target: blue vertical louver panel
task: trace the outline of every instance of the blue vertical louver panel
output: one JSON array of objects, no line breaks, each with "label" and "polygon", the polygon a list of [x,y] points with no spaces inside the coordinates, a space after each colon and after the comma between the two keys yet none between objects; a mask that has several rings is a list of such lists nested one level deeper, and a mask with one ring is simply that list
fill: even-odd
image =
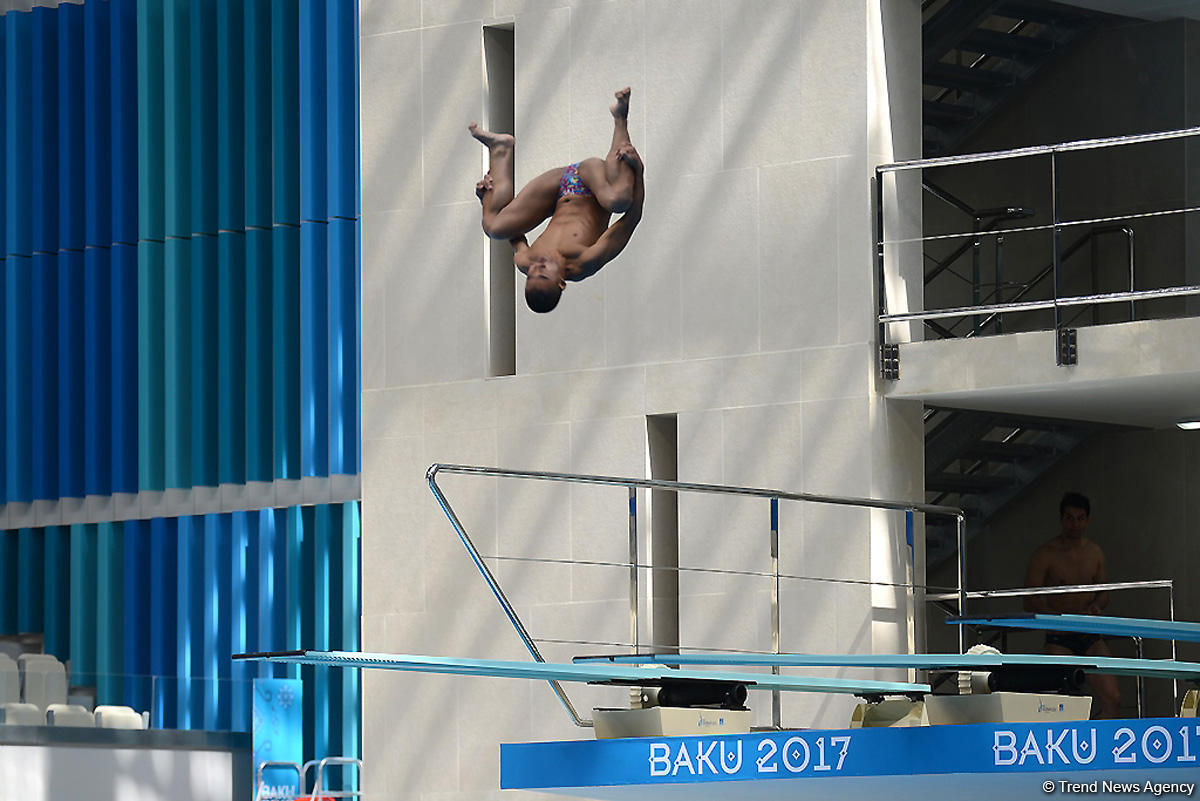
[{"label": "blue vertical louver panel", "polygon": [[159,678],[153,689],[153,714],[156,727],[177,728],[176,701],[177,686],[174,678],[177,674],[177,607],[178,601],[176,576],[178,571],[178,521],[174,519],[155,518],[149,521],[149,558],[152,569],[148,577],[149,593],[148,638],[149,672]]},{"label": "blue vertical louver panel", "polygon": [[218,230],[218,116],[217,107],[218,81],[217,0],[190,0],[190,34],[188,75],[190,82],[190,223],[189,230],[191,234],[201,233],[215,236]]},{"label": "blue vertical louver panel", "polygon": [[85,207],[84,238],[86,245],[107,247],[115,241],[113,230],[114,176],[115,156],[111,108],[114,101],[113,85],[119,73],[112,68],[113,54],[111,44],[112,33],[109,25],[111,4],[91,2],[80,7],[83,13],[82,79],[83,95],[82,141],[84,149],[83,166],[85,177],[83,201]]},{"label": "blue vertical louver panel", "polygon": [[[282,560],[277,559],[277,569],[283,568],[284,585],[282,595],[284,602],[281,606],[277,598],[275,604],[281,608],[281,630],[286,650],[303,648],[302,641],[303,631],[302,600],[309,591],[309,576],[303,571],[303,554],[306,531],[301,507],[288,507],[282,511],[286,524],[286,536],[278,539],[282,552]],[[300,677],[299,666],[286,665],[283,676]]]},{"label": "blue vertical louver panel", "polygon": [[300,362],[299,349],[293,344],[300,341],[299,287],[300,231],[298,227],[279,225],[272,230],[272,330],[274,343],[272,376],[274,445],[273,464],[275,478],[295,479],[300,477]]},{"label": "blue vertical louver panel", "polygon": [[32,448],[32,491],[34,500],[51,500],[58,497],[58,367],[58,253],[35,252],[32,258],[31,294],[28,300],[32,307],[31,356],[31,383],[19,391],[31,393],[36,402],[31,404]]},{"label": "blue vertical louver panel", "polygon": [[327,1],[327,40],[328,54],[327,99],[328,113],[326,118],[328,129],[328,215],[332,218],[355,218],[359,216],[358,203],[358,46],[356,3]]},{"label": "blue vertical louver panel", "polygon": [[300,474],[306,476],[329,476],[330,355],[329,348],[329,256],[328,225],[323,222],[306,222],[301,223],[299,286],[300,314],[299,335],[300,365]]},{"label": "blue vertical louver panel", "polygon": [[37,584],[44,572],[44,554],[43,531],[39,529],[21,528],[18,535],[18,611],[17,620],[19,632],[35,633],[43,631],[44,598],[42,588]]},{"label": "blue vertical louver panel", "polygon": [[246,224],[245,206],[246,200],[246,120],[245,61],[244,16],[248,11],[243,0],[216,0],[216,79],[217,99],[216,126],[217,148],[216,169],[217,191],[217,229],[221,231],[242,231]]},{"label": "blue vertical louver panel", "polygon": [[[57,104],[58,138],[57,237],[59,249],[57,287],[58,352],[57,357],[58,391],[58,456],[57,497],[81,497],[85,494],[84,387],[87,361],[84,349],[84,247],[86,243],[87,183],[84,166],[85,114],[84,87],[84,6],[65,4],[57,8]],[[105,301],[94,297],[91,304]]]},{"label": "blue vertical louver panel", "polygon": [[[8,252],[7,239],[7,215],[5,211],[8,193],[7,185],[8,151],[7,140],[9,135],[7,130],[8,116],[7,90],[9,82],[8,75],[8,61],[6,53],[7,33],[7,22],[0,16],[0,119],[4,124],[0,125],[0,214],[4,215],[0,223],[0,262],[6,257]],[[3,481],[0,477],[0,502],[3,502]],[[0,457],[0,476],[3,470],[3,459]],[[2,349],[0,349],[0,360],[3,356]],[[0,402],[0,411],[2,411],[2,402]]]},{"label": "blue vertical louver panel", "polygon": [[192,462],[191,457],[192,392],[191,349],[192,332],[191,273],[191,251],[189,239],[169,238],[164,243],[165,263],[163,287],[164,307],[164,453],[165,487],[170,488],[184,488],[191,485]]},{"label": "blue vertical louver panel", "polygon": [[54,8],[39,7],[33,9],[31,59],[28,69],[32,82],[32,112],[30,121],[22,121],[23,126],[32,123],[31,149],[26,155],[32,163],[32,194],[33,252],[54,253],[58,248],[58,101],[58,52],[57,14]]},{"label": "blue vertical louver panel", "polygon": [[271,228],[272,224],[272,88],[271,34],[271,0],[244,0],[244,25],[245,161],[245,223],[247,227]]},{"label": "blue vertical louver panel", "polygon": [[219,333],[218,322],[220,299],[219,291],[218,240],[216,235],[198,234],[189,239],[190,261],[190,288],[187,301],[191,304],[190,352],[186,361],[191,367],[191,412],[188,424],[190,428],[192,468],[189,483],[193,486],[215,486],[219,483],[218,474],[219,441],[223,433],[219,427],[220,366],[218,360]]},{"label": "blue vertical louver panel", "polygon": [[210,514],[202,517],[203,553],[201,628],[197,643],[201,650],[199,674],[209,678],[203,692],[203,729],[228,729],[229,705],[228,666],[230,660],[229,641],[229,576],[230,570],[229,537],[229,515]]},{"label": "blue vertical louver panel", "polygon": [[359,409],[358,372],[358,221],[334,219],[329,224],[327,296],[328,300],[328,320],[329,474],[358,474]]},{"label": "blue vertical louver panel", "polygon": [[138,400],[137,407],[138,435],[138,490],[161,490],[165,488],[165,385],[164,362],[166,330],[164,322],[164,243],[143,240],[137,247],[137,339]]},{"label": "blue vertical louver panel", "polygon": [[247,480],[248,443],[246,437],[248,407],[257,401],[247,395],[247,348],[249,344],[246,327],[246,283],[249,277],[246,267],[246,233],[223,230],[217,237],[217,362],[219,366],[216,385],[208,391],[216,393],[217,426],[215,439],[218,451],[218,483],[242,484]]},{"label": "blue vertical louver panel", "polygon": [[[8,481],[8,463],[9,453],[7,443],[8,427],[7,422],[7,390],[0,390],[0,504],[7,503]],[[6,337],[0,343],[0,377],[7,381],[7,366],[8,354],[11,344],[7,339],[6,325],[0,321],[0,336]],[[6,289],[7,279],[7,259],[0,255],[0,313],[7,313]]]},{"label": "blue vertical louver panel", "polygon": [[5,242],[7,255],[31,256],[33,251],[32,240],[32,194],[33,168],[31,156],[32,146],[32,127],[29,123],[33,112],[31,67],[32,59],[32,14],[28,12],[10,12],[2,17],[5,39],[5,143],[6,179],[5,188]]},{"label": "blue vertical louver panel", "polygon": [[[280,611],[283,605],[276,603],[284,586],[280,579],[283,574],[279,564],[280,549],[278,539],[282,531],[277,524],[279,513],[272,508],[250,513],[257,533],[257,551],[254,559],[257,569],[250,572],[257,577],[257,592],[252,602],[252,607],[256,621],[257,638],[251,639],[251,650],[282,650]],[[263,677],[274,676],[274,666],[264,663],[257,666],[257,675]]]},{"label": "blue vertical louver panel", "polygon": [[163,80],[165,237],[188,237],[191,232],[191,172],[190,157],[193,146],[191,131],[190,56],[191,39],[190,28],[190,0],[160,0],[163,4]]},{"label": "blue vertical louver panel", "polygon": [[[307,508],[310,512],[310,525],[306,527],[311,533],[312,572],[310,576],[311,590],[306,595],[311,598],[311,616],[308,627],[312,641],[321,644],[315,647],[325,651],[333,647],[332,632],[332,601],[333,581],[331,573],[335,566],[334,553],[338,532],[334,531],[336,517],[332,514],[333,506],[325,504]],[[314,758],[330,753],[331,709],[340,699],[332,692],[333,679],[328,666],[314,666],[312,685],[313,690],[312,723],[309,727],[313,733],[312,753]]]},{"label": "blue vertical louver panel", "polygon": [[19,633],[18,623],[19,568],[19,535],[17,530],[0,530],[0,634],[10,635]]},{"label": "blue vertical louver panel", "polygon": [[10,254],[5,261],[5,304],[4,327],[6,355],[5,363],[6,427],[6,501],[11,502],[30,502],[33,496],[32,467],[32,432],[33,396],[29,389],[33,381],[31,328],[32,258]]},{"label": "blue vertical louver panel", "polygon": [[96,525],[96,559],[95,566],[97,581],[94,604],[90,614],[95,626],[97,704],[122,704],[124,686],[122,667],[124,628],[124,596],[123,592],[124,556],[122,549],[122,523],[101,523]]},{"label": "blue vertical louver panel", "polygon": [[111,491],[118,493],[135,493],[139,487],[140,422],[139,405],[140,401],[139,342],[140,317],[137,303],[139,298],[139,254],[136,245],[114,244],[109,254],[111,273],[111,374]]},{"label": "blue vertical louver panel", "polygon": [[106,295],[89,296],[85,307],[85,288],[88,282],[85,264],[85,253],[81,250],[61,250],[57,258],[57,341],[56,367],[58,379],[57,398],[58,458],[57,497],[83,497],[85,493],[85,394],[89,394],[84,382],[88,372],[93,372],[88,357],[103,358],[94,348],[85,348],[84,328],[86,309],[107,302]]},{"label": "blue vertical louver panel", "polygon": [[324,221],[328,219],[328,123],[329,111],[327,103],[328,51],[326,39],[328,25],[326,0],[299,0],[299,90],[300,120],[299,133],[300,221]]},{"label": "blue vertical louver panel", "polygon": [[41,579],[44,596],[44,608],[43,641],[44,651],[55,656],[62,662],[70,657],[70,638],[69,617],[71,596],[70,567],[70,536],[68,528],[61,526],[51,526],[44,529],[44,573]]},{"label": "blue vertical louver panel", "polygon": [[115,305],[113,295],[111,245],[116,239],[113,229],[114,184],[116,157],[114,146],[112,106],[115,94],[112,86],[117,73],[113,70],[109,3],[88,3],[83,6],[83,53],[82,60],[83,112],[80,135],[83,143],[84,203],[84,241],[88,248],[84,254],[84,358],[83,489],[85,495],[107,495],[114,491],[112,463],[113,459],[113,313]]},{"label": "blue vertical louver panel", "polygon": [[[138,168],[137,204],[137,240],[161,240],[165,237],[164,154],[164,11],[163,0],[137,0],[136,24],[137,34],[137,72],[138,122],[136,160]],[[119,54],[114,45],[114,63]]]},{"label": "blue vertical louver panel", "polygon": [[96,526],[79,524],[70,526],[70,619],[69,623],[70,641],[69,654],[72,664],[72,683],[80,685],[91,685],[95,683],[97,633],[96,620],[97,588],[98,581],[96,537]]},{"label": "blue vertical louver panel", "polygon": [[[229,653],[244,653],[251,649],[248,644],[255,640],[256,618],[250,605],[257,592],[257,570],[250,570],[250,561],[257,551],[252,549],[252,543],[257,543],[249,524],[258,517],[254,512],[234,512],[229,516],[230,524],[229,560],[230,568],[229,606]],[[246,662],[226,660],[229,665],[231,706],[229,729],[236,731],[249,731],[251,727],[251,669]]]},{"label": "blue vertical louver panel", "polygon": [[[154,134],[154,123],[148,118],[143,118],[143,109],[148,115],[155,90],[153,86],[139,84],[138,65],[144,59],[147,64],[153,59],[153,48],[143,48],[139,42],[140,23],[137,19],[138,0],[110,0],[104,4],[87,3],[85,7],[101,6],[108,9],[109,17],[111,81],[109,88],[112,148],[111,217],[111,241],[135,245],[139,236],[139,181],[142,168],[138,145],[139,134]],[[146,158],[161,157],[161,150],[155,149],[161,141],[161,136],[154,142],[147,142]],[[161,83],[157,94],[161,99]]]},{"label": "blue vertical louver panel", "polygon": [[177,727],[185,729],[202,728],[204,699],[206,688],[203,678],[204,581],[203,518],[186,517],[178,519],[178,561],[176,587],[177,596],[176,683]]},{"label": "blue vertical louver panel", "polygon": [[299,138],[300,118],[299,7],[296,0],[272,0],[271,9],[272,143],[272,223],[297,225],[300,221],[299,206]]},{"label": "blue vertical louver panel", "polygon": [[151,526],[149,521],[124,521],[122,537],[123,563],[121,591],[123,599],[123,638],[120,670],[123,674],[123,704],[140,711],[151,709],[152,684],[151,675],[151,629],[150,618],[152,606],[155,602],[151,594],[151,578],[153,573],[163,567],[151,561]]},{"label": "blue vertical louver panel", "polygon": [[86,243],[86,180],[84,170],[85,76],[84,5],[63,4],[57,8],[57,69],[58,165],[58,249],[82,250]]},{"label": "blue vertical louver panel", "polygon": [[246,413],[245,436],[246,442],[245,455],[246,477],[247,481],[271,481],[274,477],[273,465],[274,433],[272,416],[273,404],[273,361],[272,262],[273,232],[269,229],[248,229],[245,235],[246,250],[245,279],[245,407]]},{"label": "blue vertical louver panel", "polygon": [[[114,320],[115,305],[113,294],[112,247],[88,247],[83,254],[83,298],[87,301],[84,305],[83,324],[84,375],[81,396],[83,404],[83,490],[85,495],[108,495],[115,490],[113,479],[114,442],[113,373],[117,360],[115,350],[117,343],[115,331],[120,322]],[[137,397],[131,392],[129,399]]]},{"label": "blue vertical louver panel", "polygon": [[[340,617],[341,649],[349,651],[361,651],[360,620],[361,615],[360,560],[360,542],[361,530],[358,502],[348,502],[338,507],[342,517],[341,566],[337,573],[341,580],[339,604]],[[345,755],[357,755],[361,754],[360,715],[360,671],[343,671],[340,677],[342,705],[341,747],[332,749]],[[343,783],[343,790],[358,790],[358,778],[355,774],[351,783]]]}]

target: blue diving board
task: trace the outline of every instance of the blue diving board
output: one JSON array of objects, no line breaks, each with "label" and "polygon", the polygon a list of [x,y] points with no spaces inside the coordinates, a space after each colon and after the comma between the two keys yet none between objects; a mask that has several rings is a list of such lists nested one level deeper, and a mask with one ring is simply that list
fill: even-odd
[{"label": "blue diving board", "polygon": [[695,652],[683,654],[623,654],[575,657],[575,664],[629,664],[708,665],[734,667],[766,666],[787,667],[897,668],[940,671],[965,670],[992,670],[1006,668],[1080,668],[1087,672],[1117,675],[1148,676],[1173,679],[1200,680],[1200,663],[1170,660],[1062,655],[1027,654],[741,654]]},{"label": "blue diving board", "polygon": [[495,660],[417,655],[308,650],[235,654],[233,659],[242,660],[379,669],[467,676],[650,686],[667,683],[700,682],[738,684],[751,689],[867,695],[926,693],[932,691],[928,684],[901,682],[815,677],[781,676],[764,673],[732,673],[698,670],[679,670],[656,666],[589,665],[578,664]]},{"label": "blue diving board", "polygon": [[976,625],[1057,631],[1195,642],[1200,642],[1200,623],[1152,619],[1072,614],[1020,614],[990,617],[969,616],[948,618],[946,622],[952,625]]}]

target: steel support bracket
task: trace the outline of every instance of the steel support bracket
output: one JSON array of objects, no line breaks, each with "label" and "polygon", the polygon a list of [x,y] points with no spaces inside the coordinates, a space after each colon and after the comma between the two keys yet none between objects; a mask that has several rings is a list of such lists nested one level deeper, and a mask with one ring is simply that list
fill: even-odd
[{"label": "steel support bracket", "polygon": [[882,344],[880,347],[880,365],[881,377],[885,380],[898,380],[900,376],[899,359],[899,344]]},{"label": "steel support bracket", "polygon": [[1056,363],[1060,366],[1069,366],[1078,364],[1077,341],[1077,329],[1063,327],[1056,330]]}]

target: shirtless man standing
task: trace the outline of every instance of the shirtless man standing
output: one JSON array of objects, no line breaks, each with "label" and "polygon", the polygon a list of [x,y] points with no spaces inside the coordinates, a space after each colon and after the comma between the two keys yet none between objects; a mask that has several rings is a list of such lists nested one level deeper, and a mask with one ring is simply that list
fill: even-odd
[{"label": "shirtless man standing", "polygon": [[[1099,545],[1085,537],[1085,531],[1090,521],[1090,502],[1083,494],[1068,491],[1060,502],[1061,531],[1058,536],[1041,546],[1032,556],[1026,578],[1026,587],[1042,587],[1104,583],[1106,579],[1105,556]],[[1108,592],[1040,595],[1026,597],[1025,606],[1027,611],[1037,613],[1099,614],[1108,603]],[[1088,656],[1112,656],[1104,640],[1100,635],[1068,632],[1047,632],[1045,652],[1049,654]],[[1115,676],[1091,674],[1088,680],[1101,707],[1101,715],[1106,718],[1117,718],[1120,698]]]},{"label": "shirtless man standing", "polygon": [[[605,159],[589,158],[577,163],[548,170],[529,182],[514,198],[513,160],[514,136],[483,131],[475,122],[468,127],[472,135],[489,149],[489,171],[476,185],[476,195],[481,199],[483,229],[490,238],[510,240],[515,249],[514,264],[526,276],[525,301],[534,312],[549,312],[556,306],[567,281],[580,281],[594,274],[623,250],[640,220],[643,206],[643,162],[630,140],[627,125],[630,91],[627,87],[615,93],[616,100],[610,107],[614,123],[612,144]],[[549,217],[550,223],[531,246],[524,235]],[[610,226],[610,218],[615,212],[624,215]]]}]

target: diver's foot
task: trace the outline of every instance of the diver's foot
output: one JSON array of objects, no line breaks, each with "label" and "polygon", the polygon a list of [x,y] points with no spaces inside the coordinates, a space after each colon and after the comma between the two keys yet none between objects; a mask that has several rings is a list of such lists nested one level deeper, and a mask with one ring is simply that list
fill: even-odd
[{"label": "diver's foot", "polygon": [[615,92],[615,102],[610,105],[610,111],[613,117],[624,119],[628,117],[631,88],[628,86]]},{"label": "diver's foot", "polygon": [[471,135],[487,147],[492,152],[511,150],[515,145],[515,138],[509,134],[500,134],[490,132],[479,127],[476,122],[472,122],[468,127]]}]

